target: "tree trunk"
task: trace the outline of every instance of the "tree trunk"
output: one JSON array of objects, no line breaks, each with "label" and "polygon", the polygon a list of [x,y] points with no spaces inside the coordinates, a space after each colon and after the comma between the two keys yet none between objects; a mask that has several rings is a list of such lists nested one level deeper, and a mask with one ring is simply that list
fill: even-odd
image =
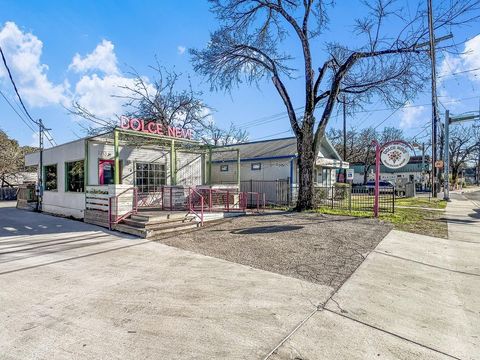
[{"label": "tree trunk", "polygon": [[298,191],[297,202],[295,210],[298,211],[311,210],[314,206],[314,182],[313,180],[316,155],[313,148],[313,140],[311,136],[305,135],[297,139],[297,147],[298,157],[297,161],[298,169]]}]

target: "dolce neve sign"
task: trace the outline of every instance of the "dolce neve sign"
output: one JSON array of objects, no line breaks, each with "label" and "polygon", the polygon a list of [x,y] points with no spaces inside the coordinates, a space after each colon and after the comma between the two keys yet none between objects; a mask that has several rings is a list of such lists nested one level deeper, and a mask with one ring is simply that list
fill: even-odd
[{"label": "dolce neve sign", "polygon": [[134,118],[128,118],[123,115],[120,119],[120,126],[122,129],[142,132],[178,138],[191,139],[193,134],[192,129],[184,129],[176,127],[170,126],[165,127],[161,124],[153,122],[146,122],[142,119]]},{"label": "dolce neve sign", "polygon": [[406,143],[402,141],[393,141],[383,146],[381,153],[381,160],[384,165],[389,168],[394,169],[398,169],[404,166],[409,162],[410,158],[410,146]]}]

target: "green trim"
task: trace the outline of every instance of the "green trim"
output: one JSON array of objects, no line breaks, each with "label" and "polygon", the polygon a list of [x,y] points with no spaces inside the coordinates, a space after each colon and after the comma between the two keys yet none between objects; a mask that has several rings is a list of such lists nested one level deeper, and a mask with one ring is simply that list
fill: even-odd
[{"label": "green trim", "polygon": [[241,182],[241,177],[240,175],[241,167],[240,150],[238,149],[236,150],[237,154],[237,185],[239,188],[240,190]]},{"label": "green trim", "polygon": [[[77,160],[73,160],[64,162],[64,193],[77,193],[81,194],[86,192],[85,181],[85,159],[79,159]],[[71,191],[67,190],[68,188],[68,177],[67,164],[72,163],[79,162],[82,161],[83,163],[83,168],[84,184],[84,188],[82,192]],[[58,181],[57,183],[57,188],[58,186]]]},{"label": "green trim", "polygon": [[115,129],[114,132],[114,184],[116,185],[120,184],[120,171],[119,165],[120,167],[119,158],[119,131]]},{"label": "green trim", "polygon": [[170,170],[171,184],[169,185],[176,185],[176,156],[175,141],[173,140],[171,140],[170,159]]},{"label": "green trim", "polygon": [[209,147],[208,152],[208,184],[211,185],[212,185],[212,147]]},{"label": "green trim", "polygon": [[88,175],[89,157],[89,146],[88,139],[85,139],[84,145],[85,143],[84,160],[84,191],[86,191],[88,184]]}]

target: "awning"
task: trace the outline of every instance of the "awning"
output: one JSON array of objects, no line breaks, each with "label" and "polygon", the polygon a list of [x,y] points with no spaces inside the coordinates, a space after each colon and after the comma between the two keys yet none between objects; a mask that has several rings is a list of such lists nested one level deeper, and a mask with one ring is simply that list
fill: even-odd
[{"label": "awning", "polygon": [[349,168],[349,163],[344,161],[331,159],[326,158],[322,158],[318,157],[316,161],[316,165],[319,166],[332,168],[347,169]]}]

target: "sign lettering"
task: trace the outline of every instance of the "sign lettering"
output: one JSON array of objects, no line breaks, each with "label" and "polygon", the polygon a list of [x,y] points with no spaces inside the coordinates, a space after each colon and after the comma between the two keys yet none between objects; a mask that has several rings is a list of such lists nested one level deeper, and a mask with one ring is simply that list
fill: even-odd
[{"label": "sign lettering", "polygon": [[146,122],[142,119],[134,118],[130,118],[123,116],[120,119],[120,128],[127,130],[132,130],[140,132],[167,136],[177,138],[192,139],[193,133],[191,129],[184,129],[176,127],[170,126],[165,127],[161,124],[153,122]]},{"label": "sign lettering", "polygon": [[403,142],[399,141],[395,141],[390,143],[382,150],[381,155],[381,160],[384,165],[389,168],[394,169],[398,169],[404,166],[409,162],[410,158],[410,150],[408,146]]}]

